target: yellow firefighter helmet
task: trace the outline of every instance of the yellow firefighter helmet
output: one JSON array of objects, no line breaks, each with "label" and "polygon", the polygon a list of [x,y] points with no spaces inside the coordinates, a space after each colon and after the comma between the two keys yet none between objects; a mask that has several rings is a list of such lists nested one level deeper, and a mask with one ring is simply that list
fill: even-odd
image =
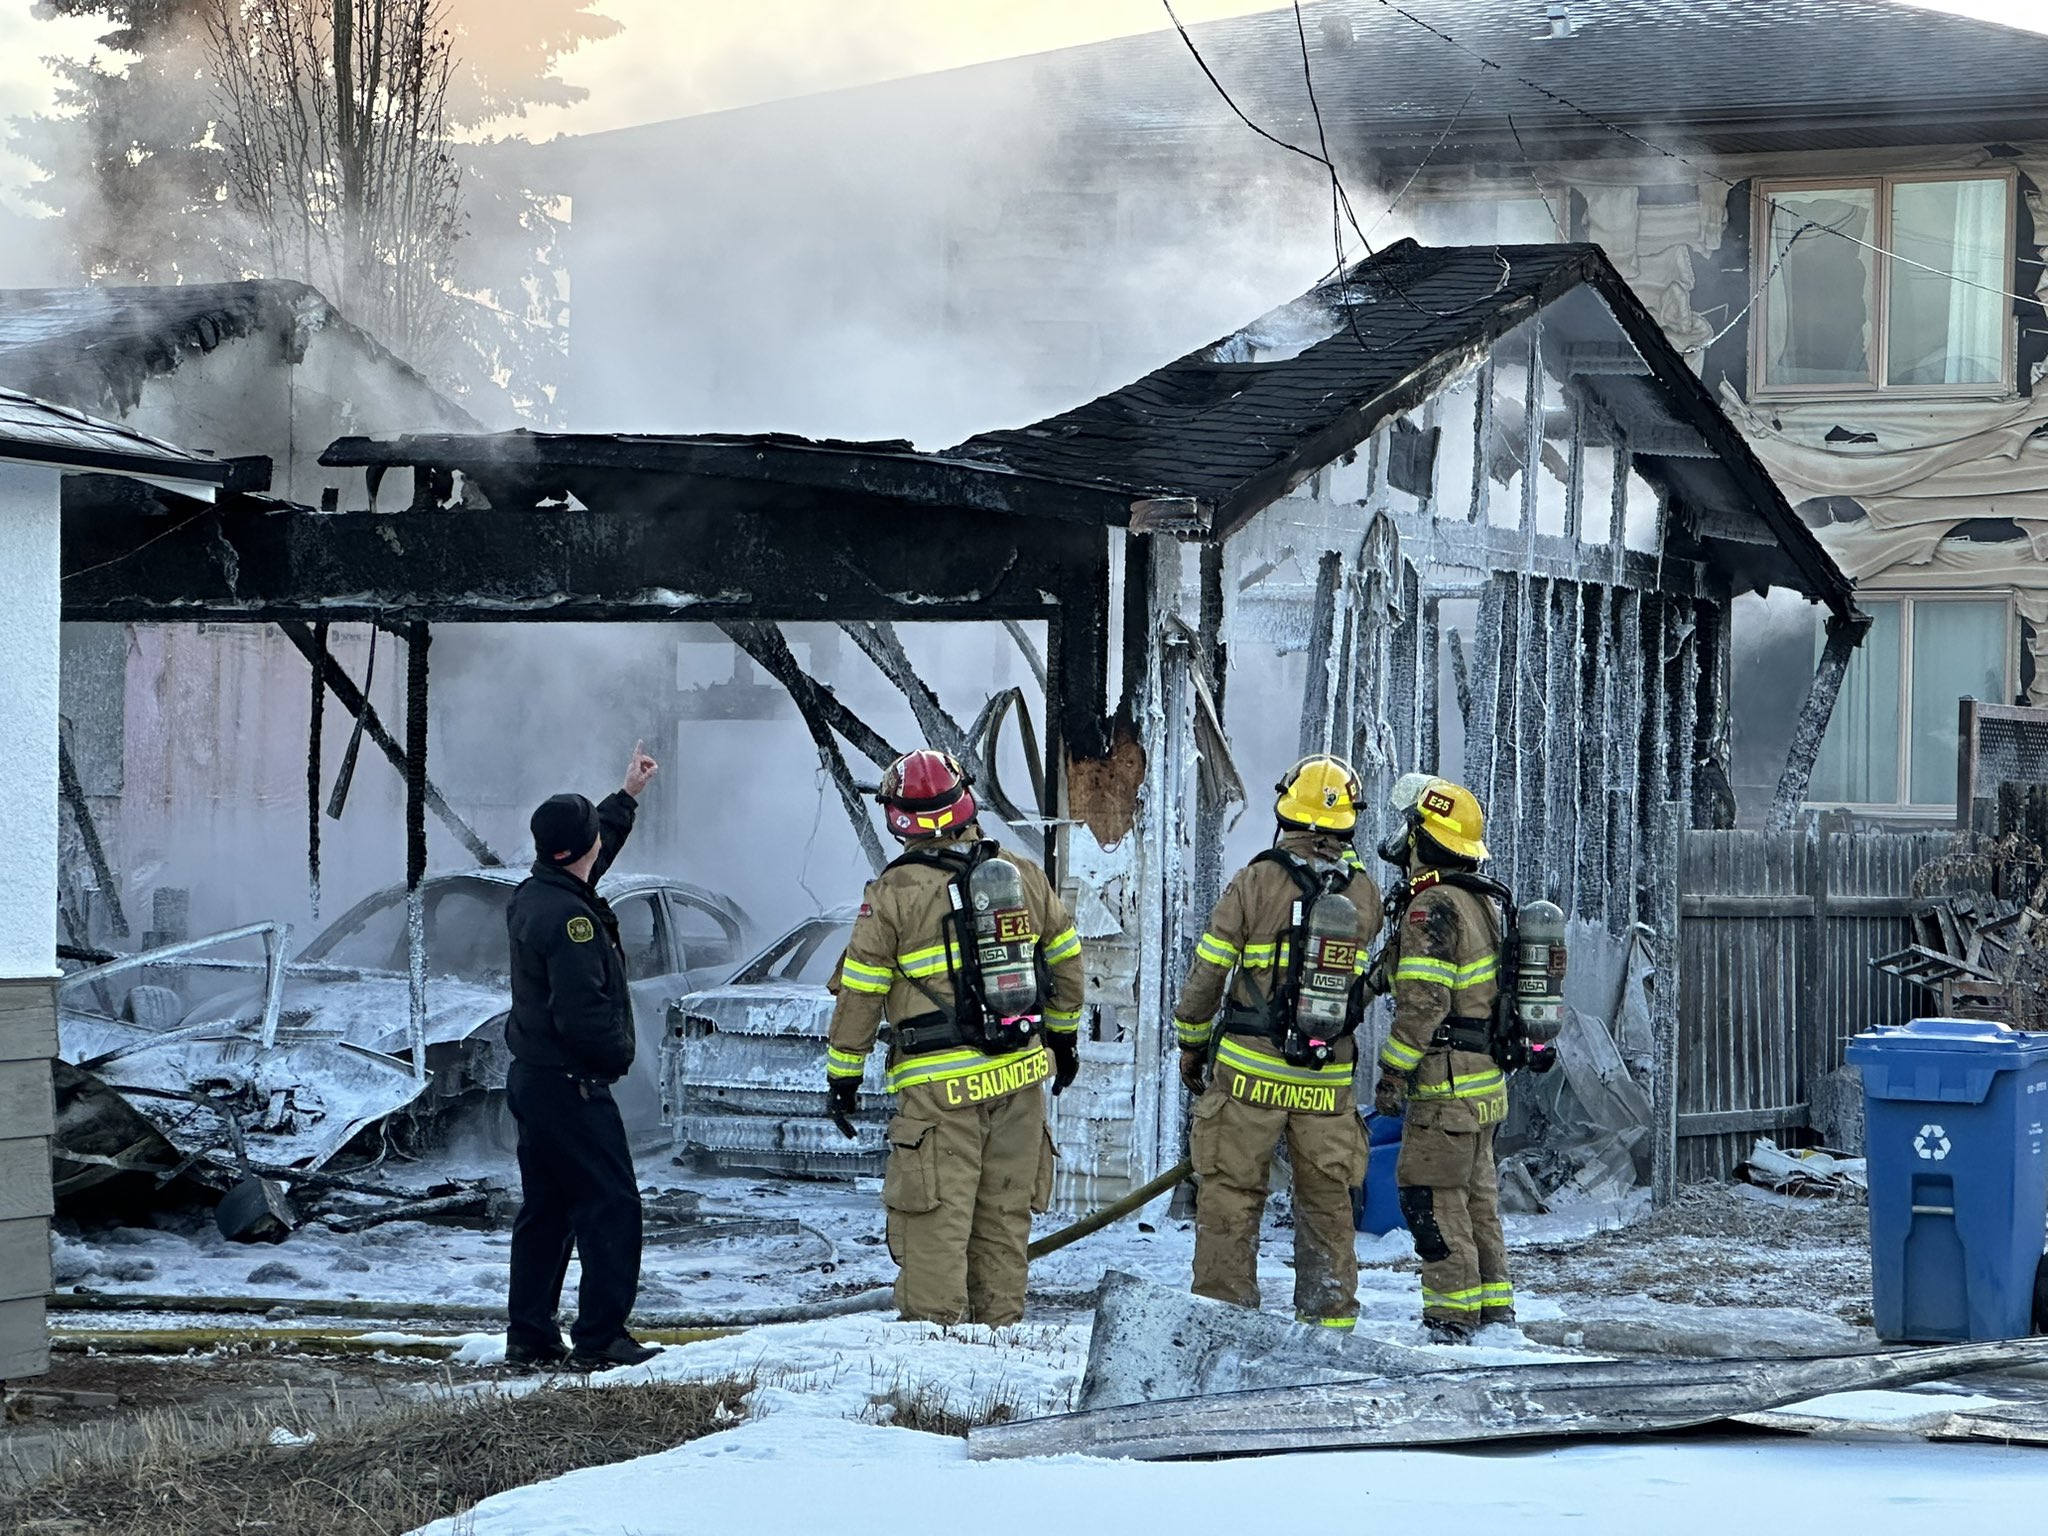
[{"label": "yellow firefighter helmet", "polygon": [[1413,807],[1414,824],[1445,850],[1462,857],[1483,861],[1489,856],[1483,840],[1484,816],[1478,800],[1469,790],[1446,779],[1433,778],[1420,790]]},{"label": "yellow firefighter helmet", "polygon": [[1348,832],[1355,828],[1362,786],[1356,772],[1341,758],[1320,754],[1307,757],[1295,764],[1275,787],[1279,797],[1275,806],[1277,819],[1288,826],[1323,831]]}]

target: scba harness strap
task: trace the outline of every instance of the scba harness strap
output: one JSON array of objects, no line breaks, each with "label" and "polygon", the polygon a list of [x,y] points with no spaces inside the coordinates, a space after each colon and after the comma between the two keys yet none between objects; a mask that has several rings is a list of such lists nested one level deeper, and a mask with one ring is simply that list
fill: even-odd
[{"label": "scba harness strap", "polygon": [[[1303,979],[1303,966],[1309,951],[1310,919],[1315,903],[1323,897],[1347,893],[1359,870],[1347,864],[1319,871],[1288,850],[1275,847],[1260,852],[1251,862],[1274,864],[1286,872],[1301,894],[1293,906],[1290,925],[1277,939],[1275,984],[1258,1005],[1231,1004],[1224,1009],[1223,1029],[1258,1035],[1270,1040],[1292,1067],[1325,1065],[1332,1055],[1335,1044],[1354,1033],[1365,1012],[1355,959],[1341,1025],[1326,1037],[1311,1042],[1301,1030],[1297,1010]],[[1248,989],[1257,995],[1261,990],[1245,966],[1239,973]]]},{"label": "scba harness strap", "polygon": [[965,849],[907,849],[883,870],[914,866],[934,867],[947,874],[949,910],[942,922],[941,949],[952,992],[950,1005],[909,970],[901,972],[938,1010],[897,1029],[897,1049],[904,1056],[971,1047],[988,1055],[1008,1055],[1032,1047],[1043,1029],[1038,1009],[1050,991],[1049,965],[1036,933],[1027,936],[1033,945],[1032,964],[1037,989],[1030,1010],[1001,1013],[989,1007],[981,937],[976,933],[969,883],[975,871],[1000,855],[999,843],[984,839]]}]

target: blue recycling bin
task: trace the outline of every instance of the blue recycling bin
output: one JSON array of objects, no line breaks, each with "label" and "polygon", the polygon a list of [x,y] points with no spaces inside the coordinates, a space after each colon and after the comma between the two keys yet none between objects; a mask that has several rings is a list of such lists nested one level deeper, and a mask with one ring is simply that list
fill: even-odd
[{"label": "blue recycling bin", "polygon": [[1875,1329],[1887,1341],[1941,1342],[2025,1337],[2032,1331],[2035,1282],[2048,1226],[2048,1039],[1979,1020],[1923,1019],[1858,1035],[1848,1043],[1847,1059],[1860,1070],[1865,1099]]},{"label": "blue recycling bin", "polygon": [[1365,1184],[1354,1195],[1354,1225],[1356,1230],[1376,1235],[1407,1228],[1399,1206],[1395,1172],[1400,1152],[1403,1122],[1400,1117],[1371,1113],[1365,1118],[1371,1148]]}]

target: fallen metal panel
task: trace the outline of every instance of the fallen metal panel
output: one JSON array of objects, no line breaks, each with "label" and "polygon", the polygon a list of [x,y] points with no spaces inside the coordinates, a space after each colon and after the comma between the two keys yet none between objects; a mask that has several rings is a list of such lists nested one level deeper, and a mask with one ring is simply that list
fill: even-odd
[{"label": "fallen metal panel", "polygon": [[[968,1439],[973,1460],[1078,1453],[1148,1460],[1372,1447],[1437,1446],[1516,1439],[1623,1435],[1671,1431],[1839,1392],[1903,1385],[1984,1371],[2048,1365],[2048,1338],[1798,1360],[1665,1360],[1579,1361],[1322,1380],[1310,1348],[1298,1350],[1309,1377],[1254,1390],[1157,1399],[975,1429]],[[1260,1315],[1236,1312],[1243,1342],[1234,1369],[1252,1368],[1267,1379],[1295,1374],[1296,1359],[1265,1360]],[[1139,1298],[1164,1289],[1121,1277],[1123,1290]],[[1216,1304],[1180,1298],[1182,1316],[1191,1319]],[[1366,1341],[1367,1350],[1399,1349]]]},{"label": "fallen metal panel", "polygon": [[971,1460],[1074,1454],[1146,1460],[1284,1453],[1315,1449],[1436,1446],[1514,1439],[1628,1435],[1678,1430],[1839,1392],[1912,1384],[1988,1370],[2048,1364],[2048,1339],[1947,1346],[1849,1358],[1796,1361],[1634,1361],[1529,1365],[1445,1372],[1411,1378],[1313,1384],[1132,1405],[975,1429],[968,1439]]}]

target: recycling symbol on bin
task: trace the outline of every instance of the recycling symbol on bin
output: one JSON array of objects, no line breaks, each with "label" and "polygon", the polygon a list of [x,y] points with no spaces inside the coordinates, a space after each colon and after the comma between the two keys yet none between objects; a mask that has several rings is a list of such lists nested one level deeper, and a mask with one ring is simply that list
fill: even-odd
[{"label": "recycling symbol on bin", "polygon": [[1952,1144],[1944,1128],[1937,1124],[1923,1125],[1915,1137],[1913,1144],[1918,1157],[1924,1160],[1944,1160],[1950,1153]]}]

